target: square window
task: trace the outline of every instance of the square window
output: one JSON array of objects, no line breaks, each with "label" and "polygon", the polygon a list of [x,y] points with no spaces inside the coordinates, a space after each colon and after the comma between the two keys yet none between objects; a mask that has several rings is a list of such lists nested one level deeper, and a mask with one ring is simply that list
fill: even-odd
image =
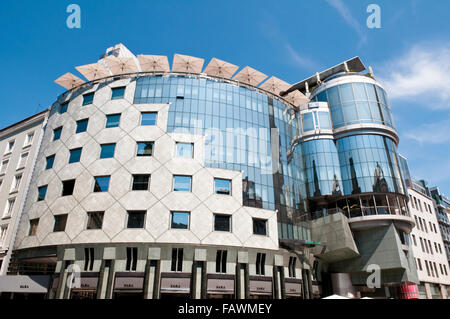
[{"label": "square window", "polygon": [[45,169],[47,170],[52,168],[54,163],[55,155],[52,155],[46,158],[46,167]]},{"label": "square window", "polygon": [[83,95],[83,102],[82,106],[88,105],[93,103],[94,95],[95,93],[93,92],[91,93],[90,93]]},{"label": "square window", "polygon": [[88,217],[87,229],[89,230],[102,229],[102,226],[103,222],[104,212],[89,212],[87,213]]},{"label": "square window", "polygon": [[118,127],[120,123],[121,114],[110,114],[112,115],[107,115],[106,126],[104,127],[109,128]]},{"label": "square window", "polygon": [[253,234],[267,236],[267,220],[253,218]]},{"label": "square window", "polygon": [[101,176],[99,177],[95,177],[94,193],[95,192],[107,192],[109,188],[110,176]]},{"label": "square window", "polygon": [[54,216],[54,227],[53,232],[61,232],[65,231],[67,220],[67,214],[63,215],[58,215]]},{"label": "square window", "polygon": [[219,231],[230,232],[231,230],[231,217],[230,215],[214,214],[214,231]]},{"label": "square window", "polygon": [[144,126],[152,126],[156,125],[157,115],[157,113],[155,112],[147,112],[145,113],[141,113],[141,125]]},{"label": "square window", "polygon": [[231,180],[215,178],[214,181],[215,190],[215,194],[230,195],[231,195]]},{"label": "square window", "polygon": [[60,105],[59,113],[62,114],[66,112],[67,112],[68,108],[68,106],[69,102],[66,102]]},{"label": "square window", "polygon": [[74,187],[75,183],[75,180],[67,180],[62,182],[63,183],[63,187],[62,196],[69,196],[73,194]]},{"label": "square window", "polygon": [[114,157],[115,149],[116,144],[102,144],[101,147],[100,159],[111,158],[113,158]]},{"label": "square window", "polygon": [[88,119],[84,119],[76,122],[77,123],[76,134],[84,132],[86,132],[88,124]]},{"label": "square window", "polygon": [[43,201],[45,198],[47,189],[47,185],[43,186],[42,186],[38,188],[38,197],[37,201]]},{"label": "square window", "polygon": [[53,135],[54,133],[53,140],[54,141],[55,141],[59,139],[60,139],[62,131],[62,127],[60,127],[55,129],[54,128]]},{"label": "square window", "polygon": [[144,228],[145,219],[146,211],[128,211],[128,217],[127,228]]},{"label": "square window", "polygon": [[124,96],[125,91],[125,87],[118,87],[116,88],[112,88],[112,95],[111,100],[120,99],[122,99]]},{"label": "square window", "polygon": [[133,175],[133,181],[132,190],[136,191],[142,190],[147,191],[149,187],[149,183],[150,175]]},{"label": "square window", "polygon": [[192,158],[193,156],[193,152],[194,144],[190,143],[178,143],[177,141],[176,146],[176,155],[177,157],[181,157]]},{"label": "square window", "polygon": [[191,176],[185,176],[177,175],[175,176],[174,177],[174,191],[180,191],[191,192]]},{"label": "square window", "polygon": [[185,230],[189,229],[189,225],[190,213],[188,212],[171,212],[171,228],[174,229],[185,229]]},{"label": "square window", "polygon": [[137,156],[152,156],[152,152],[154,144],[154,142],[138,142],[137,145]]},{"label": "square window", "polygon": [[35,219],[30,220],[30,225],[29,232],[28,236],[35,236],[37,232],[37,228],[39,223],[39,218]]},{"label": "square window", "polygon": [[82,149],[83,148],[80,148],[76,149],[70,150],[69,164],[79,162],[81,157]]}]

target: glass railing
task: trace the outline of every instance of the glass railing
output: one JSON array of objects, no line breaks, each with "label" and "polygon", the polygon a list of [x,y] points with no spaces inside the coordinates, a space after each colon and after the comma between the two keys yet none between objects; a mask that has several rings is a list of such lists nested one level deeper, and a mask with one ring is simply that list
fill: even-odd
[{"label": "glass railing", "polygon": [[345,209],[337,208],[327,209],[319,211],[312,212],[311,215],[312,219],[316,219],[330,215],[337,214],[335,213],[340,213],[344,214],[347,218],[354,218],[367,216],[384,215],[390,215],[409,216],[408,213],[398,208],[386,206],[365,206],[361,207],[358,206],[348,209],[345,206]]}]

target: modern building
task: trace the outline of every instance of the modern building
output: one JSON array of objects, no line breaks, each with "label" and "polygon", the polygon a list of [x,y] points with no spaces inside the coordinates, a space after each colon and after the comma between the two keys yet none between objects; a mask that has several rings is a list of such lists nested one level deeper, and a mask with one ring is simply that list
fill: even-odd
[{"label": "modern building", "polygon": [[[385,91],[371,74],[361,74],[366,69],[358,57],[351,59],[292,86],[249,67],[242,68],[214,58],[203,70],[204,59],[175,54],[171,69],[167,57],[142,55],[136,57],[121,44],[107,50],[98,63],[77,67],[88,83],[67,73],[56,81],[68,89],[51,107],[20,221],[3,293],[40,293],[50,298],[317,298],[335,293],[356,297],[363,296],[409,298],[403,291],[417,288],[418,278],[407,235],[415,225],[408,209],[408,198],[397,155],[398,140]],[[379,273],[380,285],[368,288],[367,281],[374,264]]]},{"label": "modern building", "polygon": [[441,232],[442,238],[449,263],[450,263],[450,199],[440,192],[439,187],[430,188],[431,197],[434,199],[436,207],[436,212],[437,218]]},{"label": "modern building", "polygon": [[33,167],[34,159],[39,148],[39,143],[48,113],[48,111],[44,111],[27,118],[13,125],[0,130],[0,153],[1,157],[0,170],[0,271],[0,275],[6,274],[6,267],[2,266],[8,263],[9,252],[12,245],[15,234],[15,226],[18,221],[17,217],[21,207],[22,200],[26,192]]}]

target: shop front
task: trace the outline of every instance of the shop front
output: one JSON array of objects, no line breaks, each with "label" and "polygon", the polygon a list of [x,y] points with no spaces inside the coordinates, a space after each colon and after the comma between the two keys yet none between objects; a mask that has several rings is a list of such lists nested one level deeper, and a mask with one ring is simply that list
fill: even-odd
[{"label": "shop front", "polygon": [[144,299],[144,272],[119,272],[115,274],[114,288],[113,299]]},{"label": "shop front", "polygon": [[50,275],[12,275],[10,276],[0,276],[0,291],[2,298],[9,299],[46,299],[50,287],[51,277]]},{"label": "shop front", "polygon": [[191,273],[161,273],[161,286],[160,284],[161,299],[185,299],[190,298],[191,292]]},{"label": "shop front", "polygon": [[273,286],[272,277],[256,276],[250,276],[249,279],[249,298],[252,299],[272,299],[273,297]]},{"label": "shop front", "polygon": [[80,300],[85,299],[97,299],[97,288],[99,280],[99,272],[87,272],[80,274],[80,282],[79,287],[74,287],[71,291],[71,295],[70,299],[76,299]]},{"label": "shop front", "polygon": [[287,299],[300,299],[302,296],[302,280],[300,279],[290,278],[286,278],[285,281],[285,294]]},{"label": "shop front", "polygon": [[207,274],[207,299],[233,299],[235,294],[235,275],[217,274]]}]

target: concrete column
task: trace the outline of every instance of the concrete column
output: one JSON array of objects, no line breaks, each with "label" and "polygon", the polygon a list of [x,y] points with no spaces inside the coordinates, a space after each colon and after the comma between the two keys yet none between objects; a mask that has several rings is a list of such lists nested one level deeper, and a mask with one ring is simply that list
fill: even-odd
[{"label": "concrete column", "polygon": [[106,261],[104,260],[102,260],[100,269],[98,283],[96,295],[97,295],[97,299],[104,299],[104,292],[106,292],[104,288],[105,288],[105,284],[107,281],[107,272],[105,272],[105,268]]},{"label": "concrete column", "polygon": [[426,298],[428,299],[432,299],[431,288],[429,283],[424,283],[425,290],[426,294]]},{"label": "concrete column", "polygon": [[66,271],[65,273],[66,265],[66,261],[62,261],[61,263],[61,267],[59,275],[59,279],[56,293],[54,297],[54,299],[61,299],[62,297],[62,291],[64,290],[66,277]]},{"label": "concrete column", "polygon": [[160,299],[160,291],[161,265],[161,261],[159,260],[155,260],[154,263],[154,278],[153,295],[153,299]]},{"label": "concrete column", "polygon": [[192,299],[201,299],[202,295],[202,280],[203,266],[203,262],[201,261],[195,261],[193,262],[192,271],[192,287],[191,291]]},{"label": "concrete column", "polygon": [[115,260],[110,260],[107,274],[107,281],[106,286],[105,299],[112,299],[113,295],[114,276],[115,274]]},{"label": "concrete column", "polygon": [[440,286],[441,296],[442,299],[448,299],[447,290],[446,286],[442,284],[438,285]]}]

